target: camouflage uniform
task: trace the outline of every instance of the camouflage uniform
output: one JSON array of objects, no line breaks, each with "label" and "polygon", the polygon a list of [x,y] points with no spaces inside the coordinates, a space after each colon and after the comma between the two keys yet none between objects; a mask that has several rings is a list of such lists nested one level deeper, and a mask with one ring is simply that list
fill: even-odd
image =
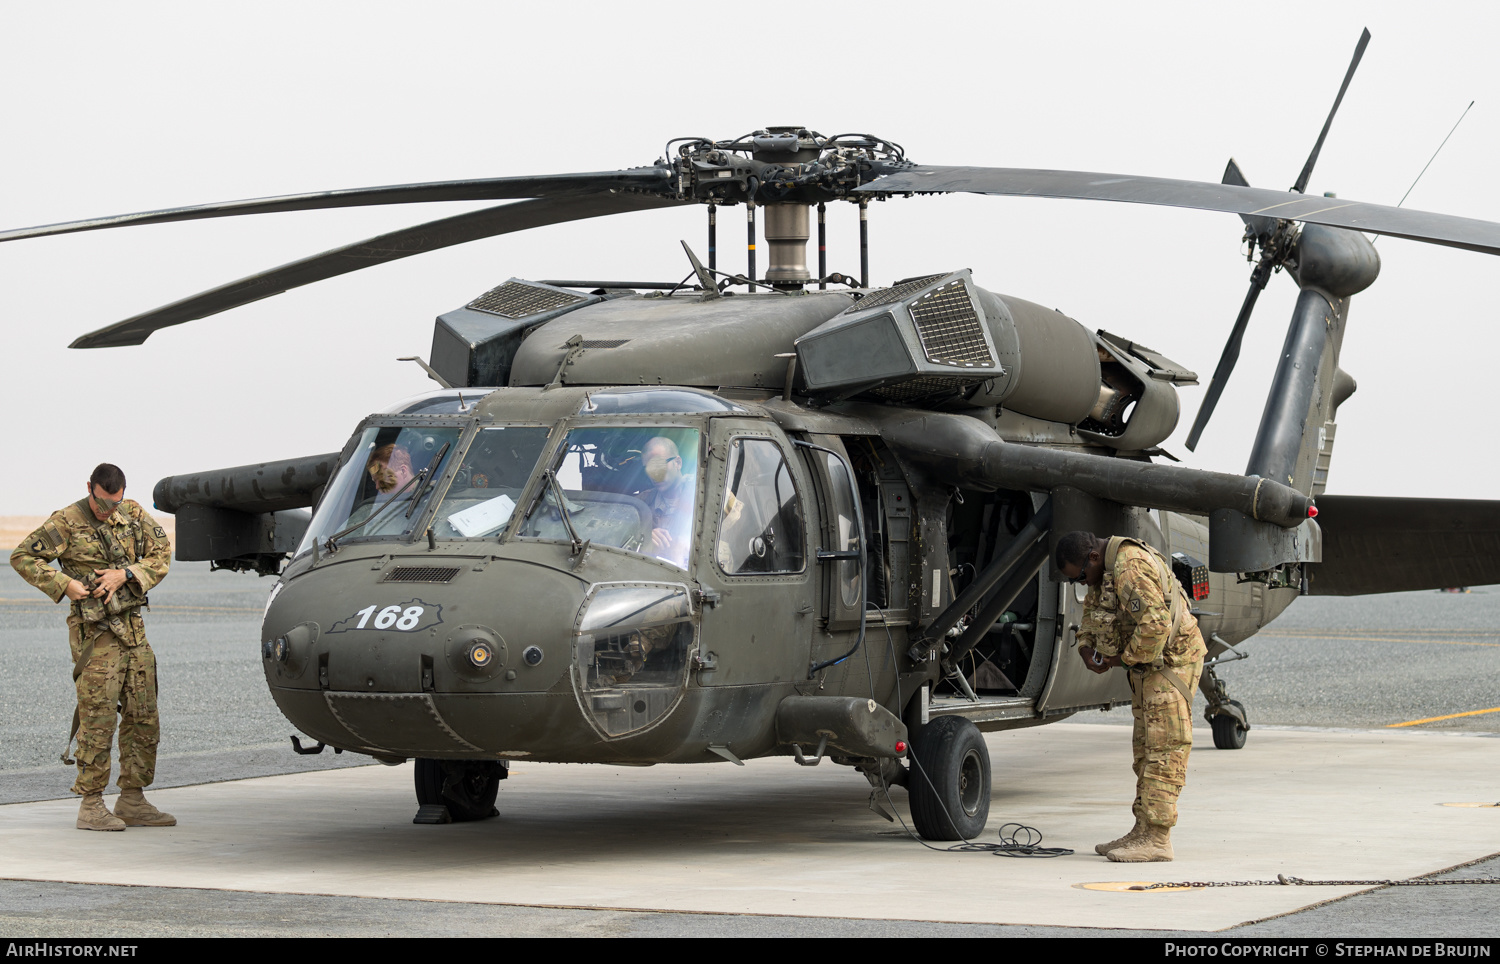
[{"label": "camouflage uniform", "polygon": [[[1091,587],[1084,601],[1084,616],[1077,634],[1078,644],[1089,646],[1105,657],[1118,656],[1128,669],[1132,692],[1133,734],[1133,767],[1138,779],[1133,811],[1143,823],[1170,829],[1177,821],[1176,800],[1184,785],[1191,744],[1191,700],[1183,697],[1194,692],[1207,650],[1183,591],[1166,560],[1151,547],[1121,536],[1108,541],[1101,586]],[[1170,673],[1181,685],[1181,689],[1166,676]],[[1177,620],[1176,633],[1171,632],[1174,614]]]},{"label": "camouflage uniform", "polygon": [[[85,499],[56,512],[11,553],[11,566],[27,581],[60,603],[71,578],[89,584],[98,569],[125,569],[133,576],[116,591],[109,605],[91,596],[71,604],[67,621],[77,695],[77,779],[72,789],[78,795],[100,794],[109,783],[111,743],[119,713],[120,774],[116,784],[123,790],[148,786],[153,780],[159,731],[155,658],[146,638],[139,607],[146,602],[145,593],[167,575],[172,551],[163,529],[134,501],[124,500],[105,522],[99,522]],[[46,564],[57,559],[62,572]]]}]

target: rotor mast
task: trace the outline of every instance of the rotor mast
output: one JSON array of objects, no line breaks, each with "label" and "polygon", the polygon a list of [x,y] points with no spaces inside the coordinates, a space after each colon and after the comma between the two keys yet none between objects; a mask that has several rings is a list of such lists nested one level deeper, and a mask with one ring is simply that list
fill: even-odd
[{"label": "rotor mast", "polygon": [[[764,232],[768,250],[768,266],[764,277],[777,289],[800,289],[808,282],[814,280],[808,269],[806,248],[810,237],[810,203],[803,201],[779,201],[764,204]],[[820,154],[820,144],[801,126],[776,126],[767,128],[767,136],[755,138],[752,158],[766,164],[791,165],[816,161]]]}]

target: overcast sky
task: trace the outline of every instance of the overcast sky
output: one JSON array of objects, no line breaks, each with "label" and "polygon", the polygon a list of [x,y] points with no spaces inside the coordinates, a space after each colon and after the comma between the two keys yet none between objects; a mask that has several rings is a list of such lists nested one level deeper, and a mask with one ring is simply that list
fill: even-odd
[{"label": "overcast sky", "polygon": [[[731,137],[774,123],[881,134],[923,163],[1065,168],[1216,181],[1233,155],[1253,185],[1283,189],[1295,179],[1331,104],[1362,26],[1374,34],[1308,189],[1394,205],[1471,99],[1478,101],[1406,206],[1500,222],[1499,9],[1493,3],[1029,4],[804,3],[776,5],[363,3],[93,3],[0,5],[1,229],[224,199],[427,180],[597,170],[651,163],[671,136]],[[142,347],[74,352],[65,346],[80,334],[248,273],[412,223],[487,205],[467,203],[282,214],[124,229],[0,245],[0,401],[10,462],[0,482],[0,514],[44,513],[75,499],[95,462],[120,463],[143,504],[160,476],[337,450],[362,416],[434,385],[400,355],[429,354],[433,318],[510,277],[679,278],[685,271],[678,238],[702,245],[702,210],[661,211],[538,229],[375,267],[153,335]],[[1250,277],[1235,216],[1118,204],[955,196],[879,203],[871,211],[873,281],[969,266],[979,285],[1060,308],[1087,325],[1131,336],[1210,378]],[[1353,302],[1342,364],[1360,386],[1341,411],[1331,492],[1494,498],[1498,260],[1484,255],[1384,238],[1381,279]],[[1297,290],[1280,275],[1262,296],[1237,369],[1196,456],[1181,446],[1204,389],[1183,389],[1183,418],[1166,447],[1196,467],[1243,471]],[[842,204],[831,213],[830,269],[858,272],[856,212]],[[744,254],[721,238],[721,268],[740,270]]]}]

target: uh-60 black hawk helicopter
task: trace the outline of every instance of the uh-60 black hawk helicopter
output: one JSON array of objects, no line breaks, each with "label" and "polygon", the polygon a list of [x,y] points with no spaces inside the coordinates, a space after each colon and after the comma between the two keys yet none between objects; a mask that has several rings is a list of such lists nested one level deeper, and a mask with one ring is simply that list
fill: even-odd
[{"label": "uh-60 black hawk helicopter", "polygon": [[[1056,171],[918,165],[882,138],[773,127],[732,141],[680,138],[652,165],[608,172],[403,185],[224,203],[3,232],[0,241],[140,223],[425,200],[525,199],[388,234],[267,271],[90,333],[73,347],[140,345],[152,332],[376,263],[540,225],[687,204],[708,205],[708,256],[680,283],[511,279],[437,319],[427,371],[444,387],[368,417],[339,452],[162,479],[154,502],[177,517],[177,558],[275,575],[260,644],[268,686],[287,719],[321,743],[395,763],[415,757],[419,820],[488,818],[510,760],[631,764],[733,762],[772,755],[857,766],[874,785],[905,784],[918,832],[935,840],[977,835],[989,814],[990,761],[981,732],[1030,726],[1129,701],[1122,674],[1093,675],[1072,652],[1083,588],[1057,582],[1047,561],[1054,536],[1078,528],[1142,538],[1171,557],[1217,660],[1273,619],[1300,593],[1348,594],[1500,582],[1499,503],[1324,496],[1337,410],[1356,386],[1338,364],[1352,297],[1375,281],[1380,261],[1363,231],[1500,254],[1500,225],[1303,194],[1328,125],[1290,193],[1249,187],[1232,161],[1222,184]],[[1180,414],[1176,388],[1196,375],[1153,349],[976,283],[969,270],[936,271],[871,288],[862,219],[869,200],[944,191],[1132,201],[1237,213],[1260,260],[1189,444],[1194,445],[1231,370],[1257,293],[1283,267],[1301,290],[1246,473],[1211,473],[1156,461]],[[833,201],[857,202],[861,215],[861,278],[828,274],[823,212]],[[743,275],[718,270],[715,226],[720,207],[746,207],[750,259]],[[1210,667],[1204,689],[1217,745],[1239,747],[1250,724]],[[814,208],[819,231],[816,276],[805,259]],[[757,214],[769,249],[765,274],[756,271]]]}]

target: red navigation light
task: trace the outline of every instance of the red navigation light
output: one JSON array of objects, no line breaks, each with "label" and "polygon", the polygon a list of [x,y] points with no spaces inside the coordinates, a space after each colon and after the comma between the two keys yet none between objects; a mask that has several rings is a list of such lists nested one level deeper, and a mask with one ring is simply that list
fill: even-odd
[{"label": "red navigation light", "polygon": [[1307,518],[1316,518],[1319,514],[1316,505],[1309,505],[1307,512]]},{"label": "red navigation light", "polygon": [[905,754],[907,747],[906,741],[897,741],[895,748],[896,753],[899,755]]}]

